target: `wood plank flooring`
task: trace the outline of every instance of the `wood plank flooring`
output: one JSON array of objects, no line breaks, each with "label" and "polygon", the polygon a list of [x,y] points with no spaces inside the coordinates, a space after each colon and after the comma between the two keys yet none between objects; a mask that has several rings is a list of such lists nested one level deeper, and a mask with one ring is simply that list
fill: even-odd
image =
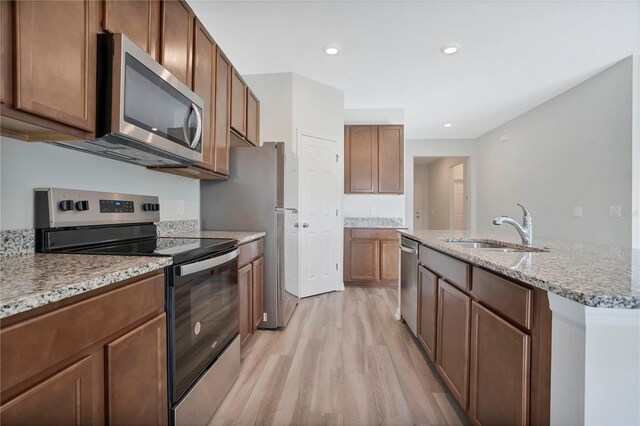
[{"label": "wood plank flooring", "polygon": [[467,423],[452,398],[402,323],[394,319],[397,303],[397,289],[349,287],[343,292],[335,292],[302,300],[287,327],[280,331],[259,330],[243,353],[243,361],[240,376],[209,425],[458,425]]}]

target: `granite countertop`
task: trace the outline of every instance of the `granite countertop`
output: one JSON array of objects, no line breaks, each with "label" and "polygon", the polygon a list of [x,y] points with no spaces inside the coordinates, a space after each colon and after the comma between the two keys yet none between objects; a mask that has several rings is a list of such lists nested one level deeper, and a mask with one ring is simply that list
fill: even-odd
[{"label": "granite countertop", "polygon": [[202,230],[198,231],[177,231],[169,233],[164,233],[158,236],[168,237],[166,236],[189,238],[229,238],[238,240],[238,244],[243,244],[265,237],[267,233],[260,231],[223,231]]},{"label": "granite countertop", "polygon": [[378,228],[401,229],[406,229],[403,224],[403,218],[385,217],[345,217],[343,226],[346,228]]},{"label": "granite countertop", "polygon": [[118,282],[163,268],[172,262],[170,257],[155,257],[55,254],[33,253],[0,258],[0,318],[3,318]]},{"label": "granite countertop", "polygon": [[590,307],[640,309],[640,250],[592,243],[538,237],[534,238],[534,247],[549,247],[549,252],[495,252],[469,248],[444,240],[448,238],[467,239],[486,239],[520,244],[520,238],[516,232],[488,231],[451,231],[408,230],[400,232],[430,247],[490,270],[540,288]]}]

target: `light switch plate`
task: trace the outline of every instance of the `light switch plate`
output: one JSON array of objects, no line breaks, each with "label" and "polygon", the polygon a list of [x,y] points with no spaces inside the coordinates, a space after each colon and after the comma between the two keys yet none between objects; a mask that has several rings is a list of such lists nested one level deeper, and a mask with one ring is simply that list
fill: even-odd
[{"label": "light switch plate", "polygon": [[574,206],[573,209],[573,216],[576,217],[582,217],[583,213],[582,212],[582,207],[580,206]]}]

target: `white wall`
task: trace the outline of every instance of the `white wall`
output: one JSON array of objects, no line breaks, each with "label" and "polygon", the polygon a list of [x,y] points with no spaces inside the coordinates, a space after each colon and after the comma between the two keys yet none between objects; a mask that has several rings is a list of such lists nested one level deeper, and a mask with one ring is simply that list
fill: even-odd
[{"label": "white wall", "polygon": [[[406,191],[405,202],[407,212],[412,212],[413,208],[414,157],[469,157],[465,166],[465,173],[468,177],[468,183],[466,191],[468,197],[467,204],[468,220],[470,229],[475,229],[476,193],[476,158],[477,142],[473,139],[442,139],[438,140],[422,139],[409,139],[405,141],[405,188],[410,188],[412,190]],[[405,225],[411,228],[413,227],[413,214],[407,214],[405,221]],[[430,222],[429,226],[432,227]]]},{"label": "white wall", "polygon": [[[519,218],[522,214],[515,202],[521,202],[531,211],[536,235],[627,246],[631,245],[632,175],[632,58],[627,58],[575,87],[480,137],[478,141],[477,180],[477,221],[479,229],[491,228],[493,217],[504,214]],[[622,218],[607,217],[608,206],[622,206]],[[582,206],[583,217],[573,217],[573,206]],[[508,141],[502,142],[504,136],[508,136]]]},{"label": "white wall", "polygon": [[[345,217],[384,217],[405,218],[405,195],[391,195],[345,194],[343,197],[343,211]],[[404,109],[400,108],[352,108],[344,110],[344,125],[373,124],[404,124]],[[413,191],[413,185],[405,185],[405,194]]]},{"label": "white wall", "polygon": [[[467,157],[446,157],[436,160],[428,165],[428,191],[429,213],[429,229],[442,230],[451,229],[451,195],[452,191],[451,174],[451,167],[460,164],[467,164]],[[466,176],[462,176],[467,187]],[[466,169],[464,175],[467,175]]]},{"label": "white wall", "polygon": [[635,248],[640,248],[640,55],[633,55],[633,76],[632,109],[633,113],[632,124],[632,160],[633,164],[632,193],[632,246]]},{"label": "white wall", "polygon": [[[1,215],[0,226],[1,230],[33,228],[33,192],[34,188],[52,187],[128,193],[159,196],[162,207],[160,213],[163,220],[199,219],[200,209],[199,181],[192,179],[151,171],[141,167],[42,143],[28,143],[0,136],[1,180],[0,184],[1,202],[0,211]],[[178,201],[184,201],[184,214],[179,214]]]}]

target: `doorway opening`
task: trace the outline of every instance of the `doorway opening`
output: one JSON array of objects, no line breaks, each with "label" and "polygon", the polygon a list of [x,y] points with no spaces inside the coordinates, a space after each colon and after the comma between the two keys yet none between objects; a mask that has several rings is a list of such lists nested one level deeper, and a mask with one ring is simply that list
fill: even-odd
[{"label": "doorway opening", "polygon": [[468,196],[469,180],[468,165],[469,157],[414,157],[413,216],[413,229],[450,230],[460,230],[469,229],[469,210]]}]

